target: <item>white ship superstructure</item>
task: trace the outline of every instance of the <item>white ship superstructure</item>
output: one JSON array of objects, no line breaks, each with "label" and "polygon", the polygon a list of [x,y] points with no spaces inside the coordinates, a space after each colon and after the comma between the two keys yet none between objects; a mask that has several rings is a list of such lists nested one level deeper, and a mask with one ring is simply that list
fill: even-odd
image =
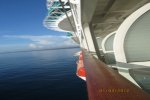
[{"label": "white ship superstructure", "polygon": [[64,11],[69,15],[67,16],[71,17],[71,12],[70,7],[67,1],[68,0],[62,0],[62,4],[63,4],[65,9],[63,9],[60,2],[58,1],[60,0],[47,0],[47,4],[48,14],[44,20],[44,22],[43,22],[45,27],[47,27],[49,29],[55,30],[57,31],[68,32],[72,31],[70,30],[70,26],[68,26],[68,20],[64,12]]},{"label": "white ship superstructure", "polygon": [[[82,52],[80,53],[79,60],[77,63],[77,76],[78,76],[86,81],[90,100],[130,100],[150,100],[150,48],[149,44],[150,42],[150,0],[47,0],[48,16],[44,19],[44,24],[47,28],[52,29],[57,31],[70,32],[73,36],[75,41],[80,45]],[[132,96],[137,95],[139,96]]]}]

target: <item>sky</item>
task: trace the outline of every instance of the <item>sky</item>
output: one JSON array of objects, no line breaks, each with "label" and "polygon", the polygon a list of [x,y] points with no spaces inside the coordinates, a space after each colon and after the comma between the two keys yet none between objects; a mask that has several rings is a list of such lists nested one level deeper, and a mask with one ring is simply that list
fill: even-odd
[{"label": "sky", "polygon": [[0,0],[0,52],[4,52],[11,51],[20,50],[39,49],[59,47],[66,46],[72,46],[76,45],[71,39],[66,36],[66,33],[54,31],[48,29],[43,26],[43,21],[47,14],[46,1],[47,0]]}]

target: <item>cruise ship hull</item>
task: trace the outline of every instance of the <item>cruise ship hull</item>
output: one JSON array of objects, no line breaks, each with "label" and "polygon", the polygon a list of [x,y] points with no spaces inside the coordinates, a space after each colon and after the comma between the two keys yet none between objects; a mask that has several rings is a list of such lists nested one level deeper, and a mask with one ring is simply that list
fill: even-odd
[{"label": "cruise ship hull", "polygon": [[[146,100],[150,100],[150,68],[150,48],[148,43],[150,43],[150,1],[148,0],[55,0],[51,3],[58,2],[60,9],[62,16],[58,16],[58,20],[53,24],[49,24],[47,19],[44,21],[47,26],[45,27],[50,27],[54,25],[56,30],[62,30],[70,33],[73,40],[80,45],[81,51],[77,65],[77,76],[86,81],[89,98],[89,100]],[[52,13],[56,11],[53,11],[47,16],[52,17]],[[64,20],[59,21],[59,17],[62,19]]]}]

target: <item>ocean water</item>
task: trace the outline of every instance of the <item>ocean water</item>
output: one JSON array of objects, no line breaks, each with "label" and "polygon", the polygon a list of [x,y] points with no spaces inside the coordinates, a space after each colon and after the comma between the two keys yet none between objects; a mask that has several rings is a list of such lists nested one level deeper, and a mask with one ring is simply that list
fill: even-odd
[{"label": "ocean water", "polygon": [[77,57],[72,56],[80,49],[76,48],[73,48],[75,49],[66,49],[52,50],[40,51],[24,52],[12,53],[4,54],[0,54],[0,100],[87,100],[87,94],[86,83],[75,75],[76,69],[76,63]]}]

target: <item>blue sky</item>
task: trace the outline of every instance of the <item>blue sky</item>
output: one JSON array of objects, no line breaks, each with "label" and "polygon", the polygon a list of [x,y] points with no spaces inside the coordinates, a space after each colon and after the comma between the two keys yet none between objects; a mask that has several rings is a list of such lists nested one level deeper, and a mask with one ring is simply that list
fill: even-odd
[{"label": "blue sky", "polygon": [[46,4],[46,0],[0,0],[0,52],[3,51],[11,50],[18,50],[42,48],[48,48],[53,46],[74,45],[73,41],[66,37],[66,33],[58,32],[46,29],[43,25],[43,21],[47,14]]}]

